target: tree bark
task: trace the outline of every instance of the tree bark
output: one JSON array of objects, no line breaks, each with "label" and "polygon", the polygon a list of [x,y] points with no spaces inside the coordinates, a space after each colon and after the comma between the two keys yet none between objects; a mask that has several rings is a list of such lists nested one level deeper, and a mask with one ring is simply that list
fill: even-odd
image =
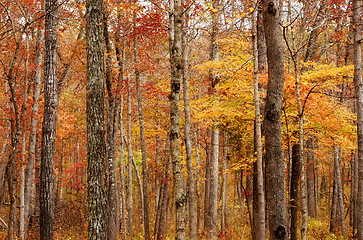
[{"label": "tree bark", "polygon": [[293,240],[297,240],[298,226],[298,201],[299,195],[298,197],[298,192],[300,177],[300,168],[299,153],[300,153],[298,144],[294,144],[292,148],[292,165],[290,191],[290,209],[291,214],[290,231],[290,239]]},{"label": "tree bark", "polygon": [[180,113],[179,106],[183,67],[181,62],[182,54],[182,7],[182,0],[174,0],[174,19],[173,24],[174,28],[171,52],[171,91],[169,96],[170,108],[170,126],[169,130],[170,144],[170,151],[171,161],[173,168],[173,182],[174,198],[176,218],[175,229],[176,230],[175,239],[186,239],[185,232],[185,214],[186,196],[184,190],[184,182],[181,170],[181,166],[179,148],[180,126]]},{"label": "tree bark", "polygon": [[55,205],[54,200],[54,172],[55,150],[56,131],[57,119],[57,105],[58,101],[57,96],[58,85],[57,72],[57,49],[58,39],[57,35],[58,17],[58,0],[47,0],[45,3],[45,10],[47,13],[45,16],[45,44],[44,67],[44,115],[42,127],[41,165],[40,184],[40,239],[49,240],[54,239],[54,209]]},{"label": "tree bark", "polygon": [[315,173],[316,169],[314,153],[314,147],[313,138],[310,137],[307,141],[306,146],[306,150],[307,170],[307,196],[308,216],[314,218],[318,217],[316,211],[315,213],[316,208],[315,205],[316,201],[315,188]]},{"label": "tree bark", "polygon": [[112,50],[108,30],[108,17],[107,13],[104,13],[104,35],[106,50],[106,67],[105,78],[107,91],[108,95],[107,116],[107,148],[108,170],[108,239],[111,240],[116,239],[117,229],[118,216],[117,211],[117,205],[116,198],[117,200],[116,187],[117,180],[116,177],[116,143],[117,139],[118,119],[118,115],[119,101],[114,101],[116,100],[115,95],[116,91],[113,89],[111,77],[112,66],[111,59]]},{"label": "tree bark", "polygon": [[105,72],[104,59],[104,33],[103,0],[87,0],[86,8],[87,10],[86,16],[87,22],[86,26],[87,48],[87,125],[88,165],[87,171],[88,185],[88,240],[104,239],[108,239],[107,222],[108,218],[107,211],[108,210],[107,203],[108,194],[107,191],[107,164],[105,130],[104,107],[105,92],[104,85],[104,76]]},{"label": "tree bark", "polygon": [[[184,107],[185,123],[184,127],[185,135],[186,159],[187,167],[187,175],[188,173],[187,182],[188,210],[189,210],[189,238],[192,240],[196,240],[196,214],[195,193],[194,170],[192,156],[192,148],[191,125],[191,121],[189,101],[189,87],[188,58],[189,44],[187,38],[187,33],[185,29],[182,33],[182,42],[183,48],[182,52],[183,64],[183,93]],[[186,28],[188,19],[189,18],[185,17],[185,24],[184,28]]]},{"label": "tree bark", "polygon": [[227,174],[228,166],[228,144],[227,133],[223,131],[223,153],[222,176],[222,188],[221,199],[222,203],[221,216],[221,230],[222,234],[227,232],[229,226],[228,217],[228,189],[228,172]]},{"label": "tree bark", "polygon": [[[217,239],[218,235],[218,190],[219,186],[218,181],[219,173],[218,175],[219,165],[219,130],[217,124],[212,127],[211,150],[210,164],[209,195],[209,228],[207,234],[211,240]],[[213,0],[212,4],[213,10],[212,12],[211,10],[212,20],[211,40],[210,45],[210,61],[215,61],[219,60],[219,47],[217,42],[218,36],[218,25],[220,12],[219,9],[219,0]],[[212,92],[219,81],[218,78],[215,74],[210,73],[210,78],[211,90]]]},{"label": "tree bark", "polygon": [[358,180],[357,185],[358,189],[357,204],[357,233],[355,237],[359,240],[363,240],[363,92],[362,69],[362,36],[361,32],[362,24],[362,2],[359,0],[353,0],[353,12],[354,34],[354,73],[355,95],[356,99],[357,119],[358,150],[358,160],[357,164],[358,170]]},{"label": "tree bark", "polygon": [[281,114],[283,94],[284,78],[284,62],[282,38],[282,32],[278,21],[279,15],[279,10],[275,1],[271,0],[263,0],[263,17],[267,49],[268,71],[267,95],[266,100],[264,124],[266,153],[266,197],[268,209],[268,213],[270,236],[270,240],[281,239],[287,239],[286,216],[284,166],[282,151],[281,120]]},{"label": "tree bark", "polygon": [[[262,35],[261,37],[261,30],[263,30],[263,26],[260,26],[259,19],[260,14],[256,10],[252,22],[253,33],[252,36],[253,46],[254,68],[253,82],[254,94],[255,117],[254,140],[254,150],[256,154],[256,161],[254,162],[253,183],[253,231],[252,235],[254,240],[265,239],[266,237],[265,228],[266,224],[265,219],[265,199],[264,184],[263,171],[262,148],[261,116],[260,105],[259,89],[258,84],[258,75],[259,71],[263,72],[265,69],[266,57],[261,56],[265,54],[261,45],[261,50],[258,46],[260,41],[260,45],[265,42],[261,40],[266,38]],[[263,60],[260,61],[260,55]]]}]

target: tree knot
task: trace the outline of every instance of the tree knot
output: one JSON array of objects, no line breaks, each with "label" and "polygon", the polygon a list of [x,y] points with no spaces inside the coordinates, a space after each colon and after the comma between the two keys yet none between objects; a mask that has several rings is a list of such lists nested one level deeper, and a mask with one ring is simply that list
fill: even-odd
[{"label": "tree knot", "polygon": [[286,233],[286,228],[284,226],[280,225],[279,225],[275,231],[274,233],[276,238],[281,239],[285,239]]},{"label": "tree knot", "polygon": [[177,208],[183,206],[186,201],[186,195],[184,194],[183,193],[181,197],[177,199],[175,203]]},{"label": "tree knot", "polygon": [[273,1],[270,1],[268,5],[268,13],[269,13],[273,15],[275,15],[277,11],[275,7],[275,5]]}]

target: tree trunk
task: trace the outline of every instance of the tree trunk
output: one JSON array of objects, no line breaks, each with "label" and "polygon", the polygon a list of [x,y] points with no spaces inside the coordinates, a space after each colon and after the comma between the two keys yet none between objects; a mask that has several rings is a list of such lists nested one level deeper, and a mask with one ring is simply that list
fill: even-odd
[{"label": "tree trunk", "polygon": [[268,77],[267,92],[264,123],[266,154],[266,197],[268,209],[268,213],[270,236],[270,240],[281,239],[287,239],[286,216],[284,166],[282,151],[281,120],[281,114],[283,94],[284,76],[284,62],[282,38],[282,32],[278,21],[279,13],[276,2],[272,0],[263,0],[263,18],[267,48],[268,70]]},{"label": "tree trunk", "polygon": [[299,59],[297,57],[295,64],[295,79],[296,95],[298,115],[299,125],[298,131],[299,135],[299,141],[298,139],[299,149],[299,165],[300,169],[297,171],[300,171],[300,178],[301,204],[301,215],[302,221],[300,230],[301,232],[301,239],[306,240],[307,236],[308,224],[307,199],[307,187],[306,176],[304,146],[304,117],[303,113],[301,97],[300,92],[300,83],[299,62],[298,64]]},{"label": "tree trunk", "polygon": [[86,29],[87,45],[87,125],[88,163],[87,175],[88,181],[88,210],[89,214],[88,221],[88,240],[104,239],[108,239],[107,222],[108,218],[107,211],[108,210],[107,203],[108,196],[107,191],[107,169],[105,131],[104,110],[104,101],[105,97],[104,80],[105,69],[104,62],[104,35],[103,0],[88,0],[86,5],[87,11],[86,17],[87,21]]},{"label": "tree trunk", "polygon": [[44,115],[42,127],[41,165],[40,184],[40,239],[49,240],[54,239],[54,173],[55,149],[57,114],[57,105],[58,101],[57,96],[58,85],[57,74],[57,49],[58,39],[57,35],[58,17],[58,0],[46,0],[45,5],[45,10],[48,14],[45,15],[45,45],[44,68]]},{"label": "tree trunk", "polygon": [[340,160],[340,147],[336,145],[334,145],[334,177],[333,196],[331,216],[331,224],[330,231],[333,232],[340,231],[340,232],[344,237],[346,234],[344,206],[342,187],[341,173]]},{"label": "tree trunk", "polygon": [[176,216],[175,231],[176,229],[175,239],[186,239],[185,232],[185,212],[186,196],[184,192],[184,184],[183,175],[181,171],[181,166],[179,149],[180,123],[180,113],[179,106],[182,77],[183,66],[181,61],[182,53],[182,1],[180,0],[174,0],[174,18],[173,25],[174,27],[170,61],[171,61],[171,91],[169,96],[170,108],[170,126],[169,130],[170,144],[170,151],[171,161],[173,168],[173,184],[175,207]]},{"label": "tree trunk", "polygon": [[294,144],[292,148],[292,165],[290,191],[290,210],[291,214],[290,233],[290,239],[293,240],[297,240],[298,226],[298,221],[297,223],[298,217],[298,192],[300,177],[300,168],[299,153],[300,153],[298,144]]},{"label": "tree trunk", "polygon": [[132,117],[131,92],[130,81],[128,81],[127,84],[127,117],[128,115],[127,124],[127,150],[128,154],[127,175],[127,198],[126,200],[128,217],[127,220],[127,232],[129,237],[132,238],[133,236],[133,182],[132,161],[133,156],[132,147]]},{"label": "tree trunk", "polygon": [[[149,220],[149,212],[148,189],[148,182],[147,163],[146,148],[146,144],[144,126],[144,121],[142,103],[142,98],[140,82],[140,73],[138,65],[138,45],[136,29],[136,11],[135,9],[133,18],[134,24],[134,53],[135,75],[137,95],[137,101],[139,121],[140,135],[140,139],[142,158],[142,169],[143,183],[142,181],[143,194],[142,199],[143,197],[143,215],[144,235],[144,239],[148,240],[150,239]],[[135,3],[136,5],[136,0]]]},{"label": "tree trunk", "polygon": [[228,175],[227,171],[228,167],[228,144],[227,133],[223,132],[223,155],[222,176],[222,194],[221,199],[222,197],[221,222],[221,231],[224,235],[227,231],[229,226],[228,221],[228,201],[227,203],[228,197]]},{"label": "tree trunk", "polygon": [[[182,33],[182,41],[183,49],[182,53],[183,63],[183,95],[184,105],[185,123],[184,127],[185,133],[186,161],[187,165],[187,171],[188,175],[187,180],[187,193],[188,199],[189,221],[189,238],[192,240],[196,240],[196,213],[194,177],[194,171],[192,157],[192,149],[191,126],[191,120],[189,102],[189,85],[188,60],[189,42],[188,44],[186,29]],[[185,17],[185,29],[187,26],[188,17]]]},{"label": "tree trunk", "polygon": [[358,180],[357,184],[358,190],[356,213],[357,213],[357,233],[355,237],[359,240],[363,240],[363,92],[362,69],[362,36],[361,32],[362,24],[362,2],[358,0],[353,0],[353,12],[354,34],[354,73],[355,95],[356,99],[357,119],[358,150]]},{"label": "tree trunk", "polygon": [[351,211],[351,216],[352,228],[353,236],[355,236],[358,227],[357,225],[357,221],[358,217],[357,210],[358,184],[358,157],[356,153],[353,153],[353,161],[354,161],[352,165],[352,174],[351,193],[352,197],[351,204],[352,204]]},{"label": "tree trunk", "polygon": [[307,200],[308,212],[308,216],[313,218],[317,218],[317,213],[314,211],[316,210],[315,203],[316,202],[315,197],[316,199],[315,190],[315,166],[314,147],[313,138],[310,137],[307,141],[306,146],[306,150],[307,170],[306,172],[307,176]]},{"label": "tree trunk", "polygon": [[[266,238],[265,227],[265,198],[263,172],[262,147],[261,116],[260,107],[259,87],[258,86],[258,75],[259,71],[265,71],[266,59],[266,54],[264,57],[265,52],[263,48],[265,41],[264,42],[265,37],[261,34],[263,27],[259,22],[261,14],[256,10],[252,21],[253,35],[252,33],[253,46],[254,68],[253,82],[254,94],[255,117],[254,140],[254,151],[256,154],[256,161],[254,162],[253,181],[253,231],[252,235],[254,240],[264,239]],[[260,49],[259,46],[259,41],[260,43]]]},{"label": "tree trunk", "polygon": [[108,236],[109,240],[116,239],[117,229],[117,206],[116,201],[117,197],[116,190],[116,143],[117,139],[118,119],[118,101],[115,101],[115,93],[118,92],[113,89],[111,77],[112,66],[111,59],[112,50],[108,30],[108,13],[104,12],[104,34],[106,50],[106,67],[105,78],[107,91],[108,95],[107,116],[107,147],[108,169]]},{"label": "tree trunk", "polygon": [[201,179],[202,173],[200,163],[199,143],[197,135],[199,128],[196,128],[194,133],[195,143],[195,151],[196,157],[195,156],[196,167],[196,171],[195,175],[196,181],[195,187],[197,200],[197,216],[196,231],[198,232],[200,230],[202,222],[202,195],[200,191]]},{"label": "tree trunk", "polygon": [[[218,235],[218,213],[217,215],[218,207],[218,181],[219,173],[218,175],[219,165],[219,131],[217,123],[212,127],[211,150],[210,164],[209,195],[209,228],[207,234],[211,240],[217,239]],[[218,36],[218,25],[220,12],[219,10],[219,0],[213,0],[212,6],[215,11],[211,11],[212,19],[211,41],[210,44],[210,61],[215,61],[219,60],[219,47],[217,42]],[[218,77],[214,74],[210,73],[211,91],[213,91],[215,87],[218,83]]]}]

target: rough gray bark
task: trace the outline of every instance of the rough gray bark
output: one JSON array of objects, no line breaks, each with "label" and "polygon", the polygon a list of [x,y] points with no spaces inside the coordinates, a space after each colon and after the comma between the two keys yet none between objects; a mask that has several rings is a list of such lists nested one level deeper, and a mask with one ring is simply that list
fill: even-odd
[{"label": "rough gray bark", "polygon": [[264,124],[266,155],[266,198],[268,209],[270,240],[281,239],[287,239],[286,216],[284,166],[282,151],[281,120],[281,114],[283,94],[284,78],[284,62],[282,38],[282,32],[278,21],[279,11],[277,3],[272,0],[264,0],[262,4],[263,6],[263,18],[265,33],[267,48],[268,74],[267,95],[266,100]]},{"label": "rough gray bark", "polygon": [[87,10],[86,16],[87,22],[86,27],[87,49],[87,107],[86,111],[87,115],[87,125],[88,165],[87,171],[88,185],[88,240],[104,239],[108,239],[107,222],[108,218],[107,213],[108,209],[107,204],[108,193],[107,192],[107,164],[105,130],[104,107],[105,92],[104,85],[104,76],[105,72],[104,59],[104,35],[103,0],[87,0],[86,8]]},{"label": "rough gray bark", "polygon": [[49,240],[54,239],[54,209],[55,205],[54,200],[54,172],[55,150],[57,115],[57,105],[58,101],[57,96],[58,85],[57,72],[57,59],[58,39],[57,35],[58,17],[58,0],[47,0],[45,3],[45,10],[47,13],[45,16],[45,44],[44,67],[44,114],[42,128],[41,164],[40,185],[40,239]]},{"label": "rough gray bark", "polygon": [[144,121],[142,103],[142,98],[140,82],[140,73],[138,65],[138,43],[136,29],[136,11],[134,11],[134,15],[133,19],[134,23],[134,56],[135,72],[135,76],[137,95],[137,99],[138,113],[140,133],[140,140],[142,159],[142,174],[143,180],[142,178],[143,197],[142,195],[143,201],[143,215],[144,235],[144,239],[148,240],[150,239],[149,220],[149,211],[148,188],[148,181],[147,164],[146,147],[146,143],[144,125]]},{"label": "rough gray bark", "polygon": [[363,92],[362,69],[362,33],[361,35],[362,27],[362,2],[359,0],[353,0],[353,7],[354,39],[354,73],[355,95],[356,99],[357,119],[358,150],[358,160],[357,164],[358,170],[358,180],[357,185],[358,189],[357,204],[356,208],[357,216],[357,232],[355,237],[359,240],[363,240]]},{"label": "rough gray bark", "polygon": [[[182,53],[183,63],[183,93],[184,107],[185,123],[184,127],[185,135],[186,160],[187,166],[187,193],[188,199],[189,221],[189,238],[192,240],[196,239],[196,214],[195,193],[194,170],[193,166],[192,155],[192,148],[191,125],[191,121],[189,101],[189,86],[188,59],[189,43],[188,43],[186,30],[184,30],[182,34],[182,41],[183,49]],[[184,26],[186,29],[188,19],[186,16]]]},{"label": "rough gray bark", "polygon": [[186,196],[184,190],[184,184],[183,175],[181,171],[181,167],[179,147],[180,127],[180,112],[179,107],[182,78],[182,72],[183,68],[181,60],[182,56],[182,7],[182,0],[174,0],[174,19],[173,23],[174,27],[173,37],[170,62],[171,62],[171,91],[169,96],[170,108],[170,124],[169,129],[171,162],[173,167],[173,182],[174,198],[176,219],[175,228],[175,239],[186,239],[185,232],[185,214]]}]

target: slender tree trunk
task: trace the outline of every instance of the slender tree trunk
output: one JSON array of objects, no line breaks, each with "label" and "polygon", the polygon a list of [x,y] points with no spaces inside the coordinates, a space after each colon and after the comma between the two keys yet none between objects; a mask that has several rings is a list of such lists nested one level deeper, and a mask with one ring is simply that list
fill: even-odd
[{"label": "slender tree trunk", "polygon": [[159,201],[157,216],[156,222],[155,225],[155,232],[154,237],[155,235],[157,240],[165,239],[165,230],[167,215],[167,210],[169,202],[169,198],[168,196],[169,194],[170,184],[169,180],[171,176],[170,175],[170,166],[169,149],[170,145],[169,136],[166,141],[164,154],[164,158],[163,162],[164,170],[161,181],[161,185]]},{"label": "slender tree trunk", "polygon": [[302,221],[300,230],[301,232],[301,239],[306,240],[307,236],[308,224],[307,199],[307,185],[306,176],[304,146],[304,121],[300,90],[300,83],[299,62],[298,64],[299,59],[297,57],[295,64],[295,83],[296,91],[297,105],[299,124],[299,138],[298,142],[299,146],[299,165],[300,169],[297,171],[300,171],[300,178],[301,204],[301,215]]},{"label": "slender tree trunk", "polygon": [[[148,182],[147,163],[146,148],[146,144],[144,126],[144,121],[142,103],[142,98],[140,82],[140,73],[138,65],[138,45],[136,29],[136,11],[135,9],[133,18],[134,24],[134,55],[135,71],[135,75],[137,95],[137,101],[139,121],[140,135],[141,148],[142,158],[142,172],[143,180],[142,184],[143,186],[143,215],[144,235],[144,239],[148,240],[150,239],[149,220],[149,212],[148,189]],[[136,5],[136,0],[135,3]]]},{"label": "slender tree trunk", "polygon": [[317,215],[315,206],[315,196],[316,198],[315,191],[315,168],[314,147],[313,138],[310,137],[307,141],[306,145],[306,149],[307,171],[307,196],[308,216],[316,219]]},{"label": "slender tree trunk", "polygon": [[133,156],[132,147],[132,131],[131,133],[132,125],[132,119],[131,90],[130,83],[128,80],[127,87],[127,118],[128,116],[127,123],[127,148],[128,154],[127,175],[127,198],[126,200],[128,217],[127,220],[127,232],[129,237],[132,238],[133,236],[133,193],[133,182],[132,161]]},{"label": "slender tree trunk", "polygon": [[108,196],[107,189],[107,164],[105,132],[104,109],[104,101],[105,97],[104,80],[105,69],[104,62],[104,35],[103,0],[88,0],[86,5],[87,11],[86,17],[87,21],[86,31],[87,43],[87,124],[88,164],[87,174],[88,182],[88,210],[89,214],[88,221],[88,240],[104,239],[108,239],[107,222],[108,218],[107,213],[108,208],[107,203]]},{"label": "slender tree trunk", "polygon": [[108,13],[104,12],[104,35],[106,51],[106,65],[105,78],[107,91],[108,95],[107,116],[107,147],[108,169],[108,239],[111,240],[116,239],[117,229],[117,206],[116,201],[117,197],[116,192],[116,146],[118,123],[117,119],[115,119],[118,115],[118,103],[115,99],[115,93],[118,91],[114,91],[112,84],[111,75],[112,67],[111,58],[112,50],[108,30]]},{"label": "slender tree trunk", "polygon": [[[253,46],[254,68],[253,82],[254,94],[255,116],[254,141],[256,156],[256,161],[254,162],[253,185],[253,240],[266,239],[265,226],[266,226],[265,219],[265,199],[264,186],[263,171],[262,148],[261,116],[259,100],[260,101],[258,85],[258,74],[261,68],[262,72],[265,68],[266,57],[263,57],[263,49],[258,48],[258,42],[265,42],[260,39],[264,40],[264,36],[259,33],[259,29],[261,30],[263,29],[258,22],[260,14],[256,10],[252,21],[253,33]],[[260,51],[261,50],[261,59],[265,59],[260,64]]]},{"label": "slender tree trunk", "polygon": [[221,231],[222,233],[226,233],[228,229],[229,225],[228,220],[228,175],[227,171],[228,167],[228,144],[227,133],[223,131],[223,153],[222,176],[222,194],[221,199],[222,203],[221,216]]},{"label": "slender tree trunk", "polygon": [[297,240],[298,226],[298,221],[297,223],[298,217],[298,191],[300,176],[300,171],[299,150],[299,146],[300,145],[296,144],[292,146],[292,169],[290,189],[290,210],[291,214],[290,233],[290,239],[293,240]]},{"label": "slender tree trunk", "polygon": [[286,215],[285,194],[284,164],[283,160],[282,151],[281,120],[281,114],[283,93],[284,77],[284,62],[282,38],[282,32],[278,21],[279,15],[279,10],[275,1],[271,0],[263,0],[263,18],[267,48],[268,70],[268,77],[267,92],[264,123],[266,154],[266,197],[268,209],[270,240],[281,239],[287,239]]},{"label": "slender tree trunk", "polygon": [[346,234],[345,219],[344,206],[341,177],[340,156],[340,147],[336,145],[334,145],[334,176],[333,195],[331,215],[331,222],[330,231],[333,232],[340,231],[340,232],[344,237]]},{"label": "slender tree trunk", "polygon": [[358,216],[357,210],[358,186],[358,157],[356,153],[353,154],[353,156],[354,162],[352,166],[352,185],[351,189],[352,193],[352,204],[351,211],[353,237],[357,232],[357,228],[358,228],[357,224]]},{"label": "slender tree trunk", "polygon": [[[210,164],[209,195],[209,228],[207,234],[211,240],[217,239],[218,235],[218,186],[219,154],[219,130],[216,124],[215,126],[212,127],[211,150]],[[219,47],[217,42],[218,36],[218,27],[219,17],[220,13],[218,9],[219,7],[219,0],[212,0],[212,6],[215,11],[211,11],[212,19],[211,41],[210,44],[210,61],[214,61],[219,60]],[[210,73],[210,79],[212,91],[218,83],[218,78],[214,74]]]},{"label": "slender tree trunk", "polygon": [[[124,155],[124,142],[121,137],[119,149],[120,148],[120,176],[120,204],[121,208],[120,210],[121,214],[121,218],[120,222],[121,226],[121,235],[123,239],[126,239],[127,227],[127,215],[125,190],[126,190],[125,178]],[[121,104],[120,116],[119,121],[120,119],[120,123],[119,125],[121,134],[123,132],[122,115],[123,102],[122,101],[123,98],[121,98],[121,101],[120,106]]]},{"label": "slender tree trunk", "polygon": [[362,69],[362,36],[361,32],[362,24],[362,2],[358,0],[353,0],[353,12],[354,34],[354,72],[355,94],[356,99],[357,119],[358,148],[358,162],[357,160],[358,180],[357,185],[358,189],[357,204],[356,208],[357,218],[357,233],[355,237],[359,240],[363,240],[363,92]]},{"label": "slender tree trunk", "polygon": [[[124,155],[124,142],[122,136],[121,136],[119,149],[120,153],[120,163],[119,161],[120,169],[120,212],[121,232],[123,239],[126,239],[127,228],[126,227],[127,223],[126,222],[127,217],[126,210],[126,202],[125,191],[126,187],[125,182],[125,178]],[[119,86],[118,90],[122,93],[124,89],[124,69],[125,63],[124,65],[125,59],[125,35],[122,39],[122,44],[120,38],[120,28],[117,28],[115,39],[115,48],[116,56],[119,67],[118,78]],[[120,95],[119,100],[120,109],[118,113],[119,115],[119,128],[121,133],[123,133],[123,97],[124,96]],[[121,14],[118,12],[118,18],[121,18]]]},{"label": "slender tree trunk", "polygon": [[197,127],[195,130],[194,139],[195,137],[195,150],[196,158],[195,156],[196,168],[195,176],[196,182],[195,186],[197,201],[196,207],[197,209],[197,213],[196,218],[197,216],[196,231],[198,232],[200,230],[202,222],[202,195],[200,191],[200,187],[201,181],[200,183],[201,178],[202,170],[201,172],[200,162],[199,143],[197,135],[198,129]]},{"label": "slender tree trunk", "polygon": [[57,96],[58,85],[57,74],[57,49],[58,39],[57,35],[58,17],[58,0],[46,0],[45,5],[45,10],[48,14],[45,15],[45,45],[44,68],[44,76],[45,80],[44,87],[44,114],[42,132],[41,163],[40,188],[40,239],[49,240],[54,239],[54,209],[55,205],[54,200],[54,172],[55,150],[57,115],[57,105],[58,101]]},{"label": "slender tree trunk", "polygon": [[[184,105],[185,123],[184,127],[185,133],[186,161],[187,165],[187,171],[188,175],[187,180],[187,185],[189,217],[189,238],[192,240],[196,240],[196,214],[195,193],[194,170],[193,166],[192,155],[192,148],[191,125],[191,120],[189,102],[189,76],[188,59],[189,43],[188,43],[186,30],[184,30],[182,34],[182,39],[183,49],[182,53],[183,61],[183,95]],[[186,29],[188,19],[186,16],[185,21],[185,27]]]}]

